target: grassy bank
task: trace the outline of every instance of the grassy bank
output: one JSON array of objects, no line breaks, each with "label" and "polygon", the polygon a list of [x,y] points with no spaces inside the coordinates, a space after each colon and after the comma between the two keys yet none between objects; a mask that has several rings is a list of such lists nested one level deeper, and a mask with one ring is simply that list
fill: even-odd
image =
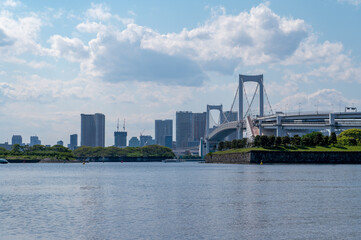
[{"label": "grassy bank", "polygon": [[259,151],[285,151],[285,152],[289,151],[290,152],[301,151],[308,152],[306,151],[327,152],[331,152],[333,151],[337,152],[342,151],[354,151],[361,152],[361,146],[340,146],[334,145],[336,146],[317,146],[313,147],[309,146],[300,146],[296,147],[290,146],[268,147],[270,148],[261,147],[247,148],[233,149],[222,151],[214,152],[211,154],[219,154],[238,153],[242,152]]}]

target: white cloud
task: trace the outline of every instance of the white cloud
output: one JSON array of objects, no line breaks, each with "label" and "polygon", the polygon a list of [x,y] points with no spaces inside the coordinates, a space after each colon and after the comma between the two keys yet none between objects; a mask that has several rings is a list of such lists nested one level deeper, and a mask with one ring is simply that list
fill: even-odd
[{"label": "white cloud", "polygon": [[49,41],[51,45],[51,49],[48,50],[48,53],[53,56],[59,57],[63,57],[73,62],[80,62],[89,57],[88,47],[84,45],[82,41],[80,39],[76,38],[71,38],[63,37],[59,35],[53,35],[49,40]]},{"label": "white cloud", "polygon": [[95,20],[99,20],[104,21],[109,20],[112,16],[112,15],[109,8],[103,4],[96,4],[92,3],[91,6],[91,8],[87,10],[86,15],[88,17]]},{"label": "white cloud", "polygon": [[338,2],[343,2],[351,4],[357,6],[360,4],[361,4],[361,0],[338,0]]},{"label": "white cloud", "polygon": [[4,6],[9,7],[16,7],[20,5],[21,3],[18,1],[10,0],[6,0],[3,4]]}]

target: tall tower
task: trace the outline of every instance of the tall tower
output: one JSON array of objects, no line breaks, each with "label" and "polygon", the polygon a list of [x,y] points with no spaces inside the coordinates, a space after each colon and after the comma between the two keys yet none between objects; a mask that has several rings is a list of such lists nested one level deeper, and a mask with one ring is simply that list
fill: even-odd
[{"label": "tall tower", "polygon": [[93,146],[93,147],[97,146],[104,147],[105,145],[105,115],[100,113],[95,113],[97,114],[81,114],[81,146]]},{"label": "tall tower", "polygon": [[156,144],[169,147],[171,148],[172,143],[173,139],[173,121],[169,119],[165,120],[155,120],[155,144]]},{"label": "tall tower", "polygon": [[123,131],[119,131],[119,118],[118,120],[117,127],[117,131],[114,132],[114,146],[119,147],[126,147],[127,143],[127,132],[125,130],[125,118],[124,120],[123,127]]}]

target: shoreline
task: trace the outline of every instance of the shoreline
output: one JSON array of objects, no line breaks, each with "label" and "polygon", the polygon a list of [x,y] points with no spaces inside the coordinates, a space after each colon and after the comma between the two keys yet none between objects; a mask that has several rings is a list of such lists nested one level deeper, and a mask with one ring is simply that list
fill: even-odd
[{"label": "shoreline", "polygon": [[252,151],[234,153],[214,154],[207,155],[205,158],[205,163],[216,163],[239,164],[308,164],[361,164],[361,151],[292,151],[273,151],[251,150]]}]

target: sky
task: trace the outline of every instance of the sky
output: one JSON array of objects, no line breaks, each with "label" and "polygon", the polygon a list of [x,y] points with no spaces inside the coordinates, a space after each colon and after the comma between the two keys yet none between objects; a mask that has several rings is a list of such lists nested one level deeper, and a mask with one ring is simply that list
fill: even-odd
[{"label": "sky", "polygon": [[[106,117],[106,147],[114,144],[113,133],[116,129],[117,119],[125,119],[128,137],[139,136],[140,132],[154,136],[154,119],[173,119],[175,127],[175,111],[205,112],[207,104],[223,104],[225,110],[230,109],[237,87],[239,74],[264,74],[264,84],[273,110],[294,111],[338,111],[345,106],[354,106],[361,110],[361,0],[325,0],[321,1],[305,0],[279,0],[263,1],[251,0],[195,1],[191,0],[175,1],[158,0],[112,1],[64,1],[1,0],[0,8],[0,142],[11,142],[12,135],[22,134],[24,142],[28,143],[31,135],[38,135],[43,144],[54,145],[60,139],[69,144],[69,134],[80,133],[80,113],[103,113]],[[252,92],[251,86],[246,92]]]}]

